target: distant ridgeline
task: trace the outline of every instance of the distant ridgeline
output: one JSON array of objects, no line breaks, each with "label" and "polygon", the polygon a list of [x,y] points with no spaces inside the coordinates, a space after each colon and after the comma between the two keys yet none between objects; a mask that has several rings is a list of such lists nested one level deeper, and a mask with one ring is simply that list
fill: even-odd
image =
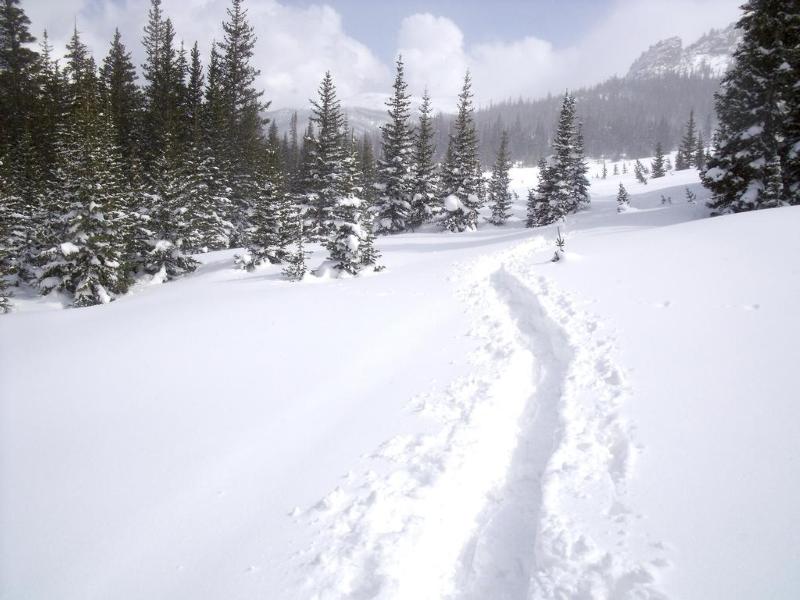
[{"label": "distant ridgeline", "polygon": [[[651,156],[658,141],[667,149],[677,148],[690,110],[694,109],[696,121],[704,139],[709,140],[716,123],[714,108],[714,95],[725,72],[731,63],[732,55],[741,38],[741,32],[732,24],[723,30],[712,30],[691,45],[684,47],[680,38],[674,37],[655,43],[635,61],[624,78],[613,78],[601,84],[575,91],[578,117],[582,122],[587,156],[614,157],[624,154],[630,157]],[[550,152],[549,142],[562,97],[558,95],[538,100],[504,102],[476,112],[475,116],[481,142],[481,161],[491,161],[499,144],[501,131],[505,127],[509,129],[509,148],[512,158],[531,165]],[[445,147],[446,129],[439,127],[439,147]]]},{"label": "distant ridgeline", "polygon": [[[623,154],[633,158],[652,155],[657,141],[667,150],[678,148],[690,110],[694,109],[698,129],[705,140],[710,140],[715,125],[714,98],[722,76],[730,64],[732,54],[742,36],[733,24],[722,30],[712,30],[694,43],[685,47],[679,37],[668,38],[653,45],[634,61],[625,77],[615,77],[597,85],[572,91],[577,101],[577,114],[582,123],[587,156],[617,158]],[[481,164],[490,165],[494,160],[504,127],[509,130],[508,149],[512,160],[531,165],[551,153],[550,143],[563,95],[558,93],[538,100],[514,100],[502,102],[475,111]],[[369,133],[378,152],[379,128],[387,120],[385,111],[349,106],[347,111],[351,126],[360,134]],[[434,120],[437,162],[443,160],[453,115],[440,113]],[[281,130],[286,130],[292,111],[280,110],[270,114]],[[308,111],[299,110],[299,123],[304,123]]]},{"label": "distant ridgeline", "polygon": [[[616,158],[623,154],[629,157],[651,156],[658,141],[667,149],[677,148],[690,111],[694,108],[696,120],[704,138],[708,140],[715,125],[714,94],[719,87],[720,79],[701,75],[686,75],[671,73],[649,78],[614,78],[593,87],[575,91],[578,117],[582,124],[587,156]],[[541,100],[506,102],[476,111],[475,118],[481,143],[480,156],[482,163],[489,164],[498,148],[503,127],[509,130],[509,150],[513,160],[531,164],[551,153],[550,144],[561,101],[561,96],[549,96]],[[437,128],[437,147],[446,147],[447,126]]]}]

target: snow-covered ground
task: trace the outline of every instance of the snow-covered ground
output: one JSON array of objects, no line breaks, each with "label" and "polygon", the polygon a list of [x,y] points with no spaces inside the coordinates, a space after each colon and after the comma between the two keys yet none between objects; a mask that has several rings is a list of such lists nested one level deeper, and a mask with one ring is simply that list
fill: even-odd
[{"label": "snow-covered ground", "polygon": [[[144,287],[108,306],[57,311],[58,299],[20,299],[16,312],[0,318],[0,597],[7,599],[270,598],[522,599],[533,598],[800,598],[800,405],[797,392],[800,207],[708,219],[703,204],[706,193],[691,170],[642,185],[623,175],[633,209],[618,215],[615,200],[619,177],[592,181],[593,206],[561,226],[567,240],[565,260],[552,264],[554,227],[526,230],[521,224],[527,187],[536,184],[536,169],[514,169],[512,175],[521,200],[510,223],[461,235],[427,231],[378,239],[387,271],[355,279],[288,283],[274,267],[251,273],[233,270],[233,252],[210,253],[197,273],[167,285]],[[698,205],[686,203],[685,186],[697,193]]]}]

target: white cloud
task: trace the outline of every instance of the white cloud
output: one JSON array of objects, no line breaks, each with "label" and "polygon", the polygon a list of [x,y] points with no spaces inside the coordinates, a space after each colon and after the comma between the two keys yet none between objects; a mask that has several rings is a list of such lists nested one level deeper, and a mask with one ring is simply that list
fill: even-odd
[{"label": "white cloud", "polygon": [[[258,38],[254,62],[261,71],[261,83],[266,90],[265,98],[272,101],[272,107],[305,106],[314,94],[326,70],[332,71],[340,98],[346,99],[366,91],[384,89],[390,85],[390,71],[365,45],[345,34],[339,14],[328,6],[309,6],[304,8],[284,5],[275,0],[252,0],[245,4],[249,18]],[[126,0],[99,4],[93,0],[40,0],[25,10],[33,22],[32,29],[37,34],[46,25],[53,43],[60,54],[70,35],[75,18],[83,38],[99,62],[105,54],[115,26],[119,26],[126,46],[132,51],[137,65],[142,62],[141,38],[150,2],[146,0]],[[207,57],[211,39],[222,39],[221,22],[225,18],[229,0],[164,0],[162,6],[165,15],[172,19],[179,39],[183,39],[188,49],[197,40],[202,54]]]},{"label": "white cloud", "polygon": [[449,19],[428,14],[416,14],[404,19],[400,26],[398,46],[404,57],[409,81],[416,94],[427,86],[440,107],[453,107],[466,68],[471,70],[476,101],[480,104],[518,97],[537,97],[599,82],[615,74],[623,75],[635,58],[651,44],[664,38],[677,35],[689,44],[710,28],[725,26],[737,18],[739,0],[617,0],[603,20],[599,22],[575,45],[555,49],[551,43],[531,36],[519,40],[467,45],[457,25]]},{"label": "white cloud", "polygon": [[[632,61],[653,42],[677,34],[689,43],[711,27],[725,26],[738,17],[738,0],[615,0],[604,17],[573,45],[557,49],[550,42],[531,36],[516,40],[471,44],[451,19],[426,13],[408,16],[399,25],[397,50],[403,55],[411,91],[418,96],[428,86],[438,108],[452,108],[466,69],[472,70],[476,100],[479,104],[519,97],[536,97],[602,81],[613,74],[624,74]],[[247,0],[246,7],[258,38],[255,63],[261,70],[261,82],[273,107],[306,107],[326,69],[332,71],[341,98],[351,104],[381,105],[380,99],[389,91],[393,66],[380,62],[369,48],[345,33],[339,13],[325,4],[299,7],[272,0]],[[140,42],[150,0],[36,0],[25,7],[37,36],[46,24],[56,49],[62,49],[71,32],[74,19],[98,61],[105,54],[115,26],[119,27],[137,65],[143,60]],[[211,39],[222,39],[220,24],[230,0],[163,0],[164,13],[173,19],[178,35],[189,46],[197,39],[204,57]]]}]

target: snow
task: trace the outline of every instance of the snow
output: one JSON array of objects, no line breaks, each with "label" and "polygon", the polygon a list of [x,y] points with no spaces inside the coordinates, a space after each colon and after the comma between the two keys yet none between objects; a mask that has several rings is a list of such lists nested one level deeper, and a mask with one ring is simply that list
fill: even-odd
[{"label": "snow", "polygon": [[65,242],[60,244],[60,248],[62,255],[66,257],[76,253],[80,252],[80,248],[75,244],[71,242]]},{"label": "snow", "polygon": [[[800,470],[800,412],[793,383],[800,323],[796,316],[799,207],[710,218],[696,170],[673,172],[642,187],[631,174],[593,179],[600,166],[591,162],[592,207],[559,225],[566,240],[564,260],[552,264],[556,228],[524,229],[526,189],[536,184],[536,169],[512,168],[513,187],[520,199],[508,224],[451,236],[424,227],[422,232],[377,238],[387,270],[377,277],[338,278],[320,246],[310,246],[317,275],[295,284],[282,279],[279,265],[249,272],[234,268],[234,250],[202,254],[197,272],[162,286],[144,286],[105,306],[57,311],[58,299],[14,295],[15,311],[0,318],[0,575],[2,598],[276,598],[482,599],[487,598],[794,598],[800,596]],[[622,181],[635,210],[616,214],[616,192]],[[699,197],[695,206],[684,200],[687,187]]]},{"label": "snow", "polygon": [[463,205],[460,200],[456,195],[451,194],[447,196],[444,200],[444,209],[448,212],[455,212],[463,209]]}]

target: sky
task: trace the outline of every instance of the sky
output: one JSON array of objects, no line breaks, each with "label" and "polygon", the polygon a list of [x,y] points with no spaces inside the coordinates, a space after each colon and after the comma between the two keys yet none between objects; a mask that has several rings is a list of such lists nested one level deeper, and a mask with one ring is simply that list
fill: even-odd
[{"label": "sky", "polygon": [[[395,56],[402,54],[410,92],[418,97],[427,88],[439,109],[451,110],[467,69],[472,73],[476,103],[480,106],[511,98],[533,98],[603,81],[614,74],[624,75],[632,61],[653,43],[676,34],[689,44],[709,29],[723,27],[737,19],[740,0],[331,0],[322,3],[307,0],[244,0],[257,36],[255,64],[261,71],[260,82],[273,108],[306,108],[326,69],[331,71],[341,99],[349,105],[380,108],[393,78]],[[142,62],[141,36],[150,0],[22,0],[21,5],[32,21],[31,30],[38,38],[45,27],[57,52],[62,50],[75,24],[99,62],[106,53],[116,25],[137,65]],[[212,39],[221,39],[221,23],[230,0],[162,0],[163,12],[173,20],[179,37],[190,46],[196,41],[205,57]]]}]

